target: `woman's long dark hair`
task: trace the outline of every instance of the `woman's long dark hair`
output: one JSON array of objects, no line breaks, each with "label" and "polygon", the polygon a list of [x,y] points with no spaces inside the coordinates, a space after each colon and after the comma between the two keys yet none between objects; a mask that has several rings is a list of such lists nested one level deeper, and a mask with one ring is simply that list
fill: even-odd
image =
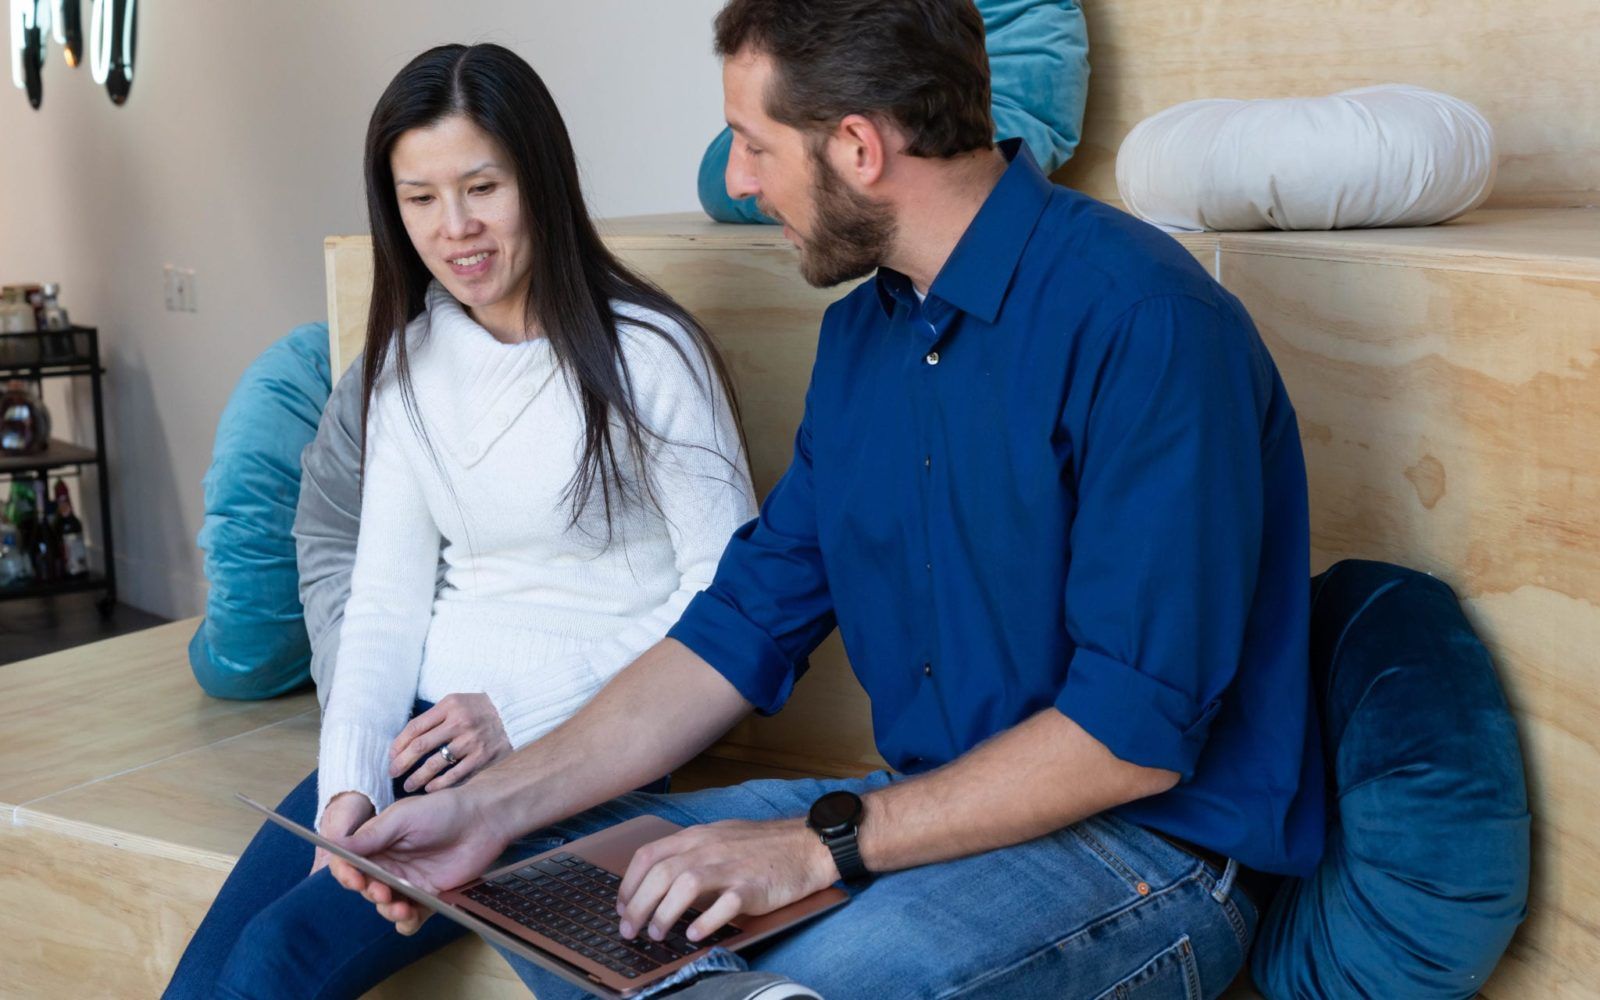
[{"label": "woman's long dark hair", "polygon": [[[439,46],[422,53],[397,74],[378,101],[370,121],[365,144],[365,180],[374,254],[374,273],[363,366],[363,451],[371,402],[392,344],[397,379],[412,423],[423,434],[407,357],[404,329],[425,308],[425,293],[432,276],[409,239],[401,218],[390,158],[394,145],[404,133],[461,114],[494,139],[508,155],[516,175],[523,217],[532,240],[531,271],[525,314],[549,340],[557,360],[577,388],[585,422],[583,456],[565,494],[575,526],[596,491],[603,500],[609,539],[616,504],[642,499],[658,507],[647,470],[647,439],[658,436],[640,420],[618,331],[614,300],[647,308],[683,326],[703,357],[704,367],[694,364],[666,330],[629,318],[669,341],[692,372],[710,371],[720,386],[704,385],[709,400],[719,386],[738,420],[738,407],[725,363],[699,322],[661,290],[628,269],[606,248],[587,213],[569,134],[545,83],[522,58],[497,44]],[[626,454],[641,474],[631,481],[622,460]],[[612,420],[620,426],[622,441],[613,440]]]}]

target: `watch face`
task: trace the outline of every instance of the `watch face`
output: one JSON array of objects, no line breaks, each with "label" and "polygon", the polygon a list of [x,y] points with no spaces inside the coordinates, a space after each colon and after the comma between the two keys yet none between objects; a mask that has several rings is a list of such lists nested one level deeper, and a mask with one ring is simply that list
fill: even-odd
[{"label": "watch face", "polygon": [[826,835],[846,830],[857,824],[862,808],[861,799],[853,793],[845,791],[836,791],[823,796],[814,803],[809,814],[809,825],[819,833]]}]

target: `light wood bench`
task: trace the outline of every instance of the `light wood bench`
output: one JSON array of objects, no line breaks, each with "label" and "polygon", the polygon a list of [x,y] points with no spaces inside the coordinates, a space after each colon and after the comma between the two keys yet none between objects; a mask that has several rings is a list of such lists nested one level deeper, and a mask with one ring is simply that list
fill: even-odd
[{"label": "light wood bench", "polygon": [[[1590,996],[1589,972],[1600,945],[1591,917],[1600,907],[1600,879],[1590,862],[1600,851],[1592,789],[1600,783],[1592,650],[1600,646],[1600,514],[1600,212],[1486,211],[1444,228],[1336,234],[1203,235],[1183,238],[1188,248],[1246,302],[1278,360],[1300,414],[1312,486],[1314,555],[1318,568],[1345,555],[1384,558],[1431,570],[1453,583],[1496,655],[1525,739],[1536,820],[1536,868],[1531,916],[1484,994],[1494,1000]],[[7,991],[24,996],[154,996],[256,822],[230,799],[235,790],[273,802],[314,766],[316,711],[309,693],[263,703],[220,702],[202,695],[186,668],[184,648],[195,622],[184,622],[0,669],[0,939]],[[700,315],[727,350],[744,393],[758,485],[768,487],[786,462],[821,310],[833,295],[808,289],[794,275],[792,253],[775,233],[674,217],[612,222],[610,244]],[[721,784],[755,774],[857,773],[875,766],[866,704],[837,644],[825,647],[784,714],[745,722],[680,777],[689,785]],[[376,995],[526,996],[502,962],[476,941],[465,941],[396,978]],[[330,314],[340,332],[358,329],[348,283],[335,282]],[[330,274],[361,265],[362,239],[329,241]]]}]

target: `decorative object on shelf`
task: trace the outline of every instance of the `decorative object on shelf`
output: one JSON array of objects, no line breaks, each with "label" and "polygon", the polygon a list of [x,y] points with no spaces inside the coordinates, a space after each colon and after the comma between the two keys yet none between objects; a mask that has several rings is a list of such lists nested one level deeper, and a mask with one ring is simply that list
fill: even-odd
[{"label": "decorative object on shelf", "polygon": [[60,283],[50,282],[42,286],[42,314],[39,328],[51,331],[62,331],[71,327],[67,312],[59,303]]},{"label": "decorative object on shelf", "polygon": [[0,333],[27,333],[35,331],[38,327],[36,314],[32,306],[27,302],[24,286],[6,286],[0,296]]},{"label": "decorative object on shelf", "polygon": [[24,587],[38,575],[31,555],[35,531],[38,525],[38,502],[34,495],[34,484],[23,480],[12,480],[10,496],[5,501],[5,525],[0,530],[0,534],[5,534],[5,540],[0,548],[0,559],[6,565],[0,565],[0,582],[5,582],[6,587]]},{"label": "decorative object on shelf", "polygon": [[51,424],[48,410],[40,399],[30,391],[25,382],[14,379],[7,383],[4,392],[0,394],[0,453],[18,455],[42,453],[48,447]]},{"label": "decorative object on shelf", "polygon": [[1146,221],[1171,230],[1318,230],[1433,225],[1475,209],[1489,196],[1496,174],[1495,134],[1489,123],[1473,105],[1449,95],[1402,84],[1351,89],[1328,97],[1250,100],[1197,100],[1177,105],[1139,122],[1123,142],[1115,162],[1118,192],[1128,210]]},{"label": "decorative object on shelf", "polygon": [[44,360],[70,359],[76,352],[76,345],[71,331],[72,327],[67,311],[59,302],[60,284],[51,282],[43,285],[39,330],[50,331],[50,336],[42,338],[41,351]]},{"label": "decorative object on shelf", "polygon": [[22,550],[16,527],[7,519],[0,518],[0,590],[19,588],[28,584],[33,579],[31,565]]},{"label": "decorative object on shelf", "polygon": [[70,491],[65,480],[58,479],[55,486],[54,499],[56,517],[55,528],[61,577],[68,579],[80,579],[88,575],[88,562],[82,524],[73,511]]}]

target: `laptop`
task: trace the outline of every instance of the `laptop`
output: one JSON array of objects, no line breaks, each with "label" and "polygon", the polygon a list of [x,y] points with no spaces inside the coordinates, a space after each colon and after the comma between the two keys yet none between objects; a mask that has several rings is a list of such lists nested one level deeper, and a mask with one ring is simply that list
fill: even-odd
[{"label": "laptop", "polygon": [[631,941],[620,938],[615,907],[620,882],[637,848],[681,830],[679,826],[658,817],[644,816],[494,870],[455,889],[433,894],[388,871],[241,794],[236,797],[281,827],[321,847],[402,894],[597,997],[624,1000],[650,988],[717,945],[736,952],[846,903],[849,895],[833,886],[763,916],[741,916],[700,942],[688,942],[683,932],[713,898],[698,899],[661,943],[642,935]]}]

